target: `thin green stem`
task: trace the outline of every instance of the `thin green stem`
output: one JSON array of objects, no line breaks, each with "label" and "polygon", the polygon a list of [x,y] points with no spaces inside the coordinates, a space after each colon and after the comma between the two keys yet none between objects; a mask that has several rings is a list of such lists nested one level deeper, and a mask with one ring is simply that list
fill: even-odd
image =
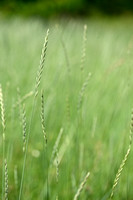
[{"label": "thin green stem", "polygon": [[32,112],[30,121],[29,130],[27,135],[27,139],[25,151],[23,165],[22,173],[20,187],[19,196],[19,200],[21,200],[23,187],[24,178],[25,170],[26,163],[27,153],[29,141],[30,135],[31,126],[34,114],[35,110],[36,101],[35,96],[33,100]]}]

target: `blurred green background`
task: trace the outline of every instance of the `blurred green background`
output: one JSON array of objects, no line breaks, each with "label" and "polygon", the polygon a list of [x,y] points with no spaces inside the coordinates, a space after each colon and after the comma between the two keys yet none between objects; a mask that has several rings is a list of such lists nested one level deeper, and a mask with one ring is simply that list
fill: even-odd
[{"label": "blurred green background", "polygon": [[129,0],[110,0],[112,1],[104,0],[10,0],[0,0],[0,13],[4,14],[5,15],[15,15],[17,14],[25,16],[33,16],[49,18],[50,17],[57,17],[62,16],[66,17],[67,16],[88,16],[97,14],[118,15],[124,14],[128,14],[128,15],[133,13],[133,1]]},{"label": "blurred green background", "polygon": [[[22,174],[24,162],[23,141],[23,120],[20,106],[25,105],[26,117],[26,139],[30,133],[22,195],[21,200],[46,200],[47,191],[49,191],[49,200],[55,200],[57,195],[59,200],[72,200],[78,189],[80,184],[88,171],[90,171],[90,176],[79,199],[88,200],[108,200],[110,195],[113,184],[116,174],[128,148],[130,127],[130,119],[131,109],[133,105],[133,93],[132,89],[133,83],[132,75],[133,71],[133,28],[132,24],[133,18],[133,2],[129,0],[30,0],[0,0],[0,84],[2,85],[5,110],[6,127],[5,158],[7,158],[9,181],[9,199],[12,200],[18,199],[21,189]],[[132,164],[133,162],[133,148],[120,178],[119,185],[116,190],[114,200],[132,200],[133,194],[132,186],[133,182]],[[49,39],[45,65],[35,109],[34,116],[32,113],[32,108],[35,80],[37,71],[42,47],[44,41],[44,37],[48,28],[50,29]],[[48,152],[44,147],[44,143],[41,125],[41,90],[44,90],[44,112],[48,145]],[[1,109],[0,110],[0,177],[3,177],[3,163],[4,157],[2,140]],[[64,130],[58,146],[58,157],[54,154],[54,159],[52,158],[54,146],[59,136],[60,130]],[[59,180],[57,184],[57,167],[56,163],[59,159]],[[4,181],[0,181],[0,194],[1,196]],[[90,80],[86,82],[89,73],[92,73]],[[20,94],[20,102],[18,95],[18,87]],[[47,178],[50,183],[47,188]]]}]

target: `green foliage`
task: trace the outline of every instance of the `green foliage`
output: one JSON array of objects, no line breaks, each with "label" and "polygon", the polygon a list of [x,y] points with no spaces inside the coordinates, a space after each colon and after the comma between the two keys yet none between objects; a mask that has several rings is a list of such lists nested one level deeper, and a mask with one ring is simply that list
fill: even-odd
[{"label": "green foliage", "polygon": [[48,17],[57,17],[62,15],[64,16],[68,15],[69,16],[78,16],[76,15],[84,16],[99,12],[110,15],[114,14],[116,15],[126,13],[132,13],[133,11],[133,2],[130,0],[114,0],[110,1],[106,0],[59,0],[11,0],[13,1],[7,0],[1,0],[0,3],[0,11],[8,15],[12,15],[17,14],[25,16],[29,16]]},{"label": "green foliage", "polygon": [[[6,176],[6,188],[8,188],[8,198],[11,200],[18,198],[21,180],[24,153],[23,150],[23,132],[25,129],[20,119],[18,96],[17,88],[20,88],[20,97],[22,105],[25,104],[23,117],[24,121],[24,126],[26,120],[26,131],[30,129],[30,133],[24,180],[23,186],[22,199],[46,199],[47,194],[50,200],[58,199],[68,200],[74,198],[75,194],[81,192],[79,198],[85,200],[92,199],[90,200],[102,199],[107,200],[111,193],[111,189],[117,172],[127,150],[129,141],[130,119],[130,115],[133,104],[133,94],[132,89],[133,81],[132,77],[133,69],[133,60],[132,19],[122,19],[117,20],[91,20],[82,22],[72,21],[67,21],[57,22],[47,24],[42,21],[35,20],[13,19],[0,21],[0,82],[3,93],[1,104],[1,109],[4,103],[4,118],[1,116],[6,122],[5,137],[5,153],[6,163],[5,172],[8,171],[8,182]],[[132,199],[133,193],[132,187],[133,183],[132,164],[133,163],[132,149],[125,165],[119,180],[119,187],[115,190],[114,197],[115,200],[127,199]],[[49,37],[45,65],[41,79],[35,109],[31,123],[30,121],[31,117],[36,77],[42,47],[46,33],[49,27]],[[85,45],[86,51],[86,55],[84,59],[84,73],[82,73],[81,68],[82,49],[84,29],[84,24],[87,25]],[[2,177],[2,167],[3,163],[2,152],[2,142],[0,142],[0,177]],[[44,132],[42,129],[42,123],[44,123],[47,139],[47,152],[45,147]],[[80,99],[81,99],[80,109],[76,110]],[[87,76],[90,72],[92,74],[88,81]],[[0,195],[2,188],[2,183],[0,180]],[[88,171],[90,173],[89,177],[85,178]],[[0,126],[0,133],[2,133],[2,126]],[[0,134],[0,141],[2,141],[2,134]],[[41,90],[43,90],[43,100]],[[69,62],[69,71],[67,65]]]},{"label": "green foliage", "polygon": [[48,17],[52,16],[53,17],[61,15],[68,15],[66,14],[73,15],[83,13],[84,7],[82,0],[66,0],[63,1],[59,0],[50,0],[52,1],[47,0],[43,1],[41,0],[35,1],[37,0],[31,1],[26,1],[22,0],[18,1],[13,0],[13,1],[6,2],[6,1],[1,2],[1,12],[3,12],[9,14],[17,14],[27,16],[33,16]]}]

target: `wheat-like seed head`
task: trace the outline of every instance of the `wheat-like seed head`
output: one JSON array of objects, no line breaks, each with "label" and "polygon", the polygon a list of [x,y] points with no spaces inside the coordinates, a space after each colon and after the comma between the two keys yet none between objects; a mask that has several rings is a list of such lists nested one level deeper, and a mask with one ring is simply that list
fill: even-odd
[{"label": "wheat-like seed head", "polygon": [[5,160],[5,200],[8,200],[8,171],[6,158]]},{"label": "wheat-like seed head", "polygon": [[89,176],[90,176],[90,172],[88,172],[85,177],[84,179],[81,183],[77,191],[77,192],[74,197],[74,200],[77,200],[85,185],[87,181]]},{"label": "wheat-like seed head", "polygon": [[26,144],[26,115],[25,106],[23,103],[22,112],[22,120],[23,134],[23,152],[25,152]]},{"label": "wheat-like seed head", "polygon": [[82,74],[84,70],[84,65],[86,54],[86,44],[87,36],[86,38],[87,32],[87,25],[84,25],[83,36],[83,41],[82,48],[81,61],[81,65],[80,67],[81,69]]},{"label": "wheat-like seed head", "polygon": [[5,140],[5,130],[6,126],[5,119],[5,112],[3,98],[3,94],[1,84],[0,85],[0,104],[1,112],[1,116],[3,131],[3,140]]},{"label": "wheat-like seed head", "polygon": [[58,149],[56,149],[56,181],[58,184],[59,176],[59,167],[58,154]]},{"label": "wheat-like seed head", "polygon": [[18,88],[17,87],[18,101],[20,116],[21,124],[22,128],[23,140],[23,152],[25,152],[26,146],[26,128],[27,126],[26,121],[26,117],[25,104],[22,104],[20,93],[20,89]]},{"label": "wheat-like seed head", "polygon": [[43,93],[42,91],[41,100],[41,120],[42,130],[45,142],[46,146],[47,144],[47,137],[45,129],[45,125],[44,112],[44,98]]},{"label": "wheat-like seed head", "polygon": [[131,118],[130,131],[129,140],[129,144],[128,149],[124,157],[124,159],[123,159],[121,164],[116,175],[113,185],[112,190],[110,197],[110,199],[112,199],[114,195],[114,191],[118,183],[122,172],[128,158],[129,154],[131,150],[132,141],[133,133],[133,110],[132,108]]},{"label": "wheat-like seed head", "polygon": [[37,96],[38,92],[38,90],[40,83],[43,71],[44,65],[46,54],[46,53],[48,42],[49,29],[48,28],[47,33],[45,39],[45,40],[42,50],[40,61],[39,67],[36,78],[35,91],[35,98]]}]

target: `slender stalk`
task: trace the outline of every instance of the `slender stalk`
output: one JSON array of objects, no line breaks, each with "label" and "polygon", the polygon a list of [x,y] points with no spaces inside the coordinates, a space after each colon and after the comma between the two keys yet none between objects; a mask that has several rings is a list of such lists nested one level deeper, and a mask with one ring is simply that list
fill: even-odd
[{"label": "slender stalk", "polygon": [[21,180],[20,187],[19,196],[19,200],[21,200],[23,187],[24,178],[25,170],[26,163],[27,153],[28,148],[29,138],[30,134],[31,126],[32,123],[35,110],[35,106],[36,104],[35,97],[33,101],[32,112],[30,122],[29,131],[27,136],[27,140],[25,149],[24,156],[23,166]]},{"label": "slender stalk", "polygon": [[47,200],[49,199],[49,194],[48,187],[49,189],[48,178],[48,157],[47,152],[48,154],[47,149],[47,136],[45,128],[45,124],[44,111],[44,98],[43,93],[42,91],[41,98],[41,122],[43,135],[45,144],[46,159],[46,164],[47,178],[46,180],[47,184]]},{"label": "slender stalk", "polygon": [[29,128],[27,135],[27,139],[25,150],[23,165],[22,174],[20,186],[19,196],[19,200],[21,200],[23,187],[24,178],[25,170],[26,163],[27,153],[28,148],[29,140],[31,129],[31,127],[32,123],[35,110],[37,97],[38,93],[39,86],[40,84],[43,71],[44,67],[44,63],[46,55],[47,46],[48,42],[49,29],[48,28],[47,33],[45,39],[44,45],[43,45],[41,57],[39,66],[36,78],[35,91],[32,105],[32,109]]},{"label": "slender stalk", "polygon": [[5,160],[5,200],[8,200],[8,171],[6,158]]},{"label": "slender stalk", "polygon": [[0,85],[0,102],[1,116],[2,125],[3,133],[2,134],[3,138],[2,136],[3,140],[3,161],[2,176],[2,200],[4,196],[4,179],[5,167],[4,163],[5,159],[5,130],[6,126],[5,121],[5,111],[3,98],[3,94],[1,84]]},{"label": "slender stalk", "polygon": [[17,165],[15,165],[14,170],[14,180],[16,191],[16,197],[17,199],[18,191],[18,170]]},{"label": "slender stalk", "polygon": [[56,200],[58,200],[58,192],[59,194],[58,190],[60,189],[58,189],[59,175],[59,167],[58,154],[58,149],[56,147],[56,179],[57,187],[57,191]]},{"label": "slender stalk", "polygon": [[84,25],[83,36],[82,50],[81,55],[81,63],[80,67],[82,75],[82,80],[83,82],[84,74],[84,67],[86,55],[86,46],[87,36],[86,38],[87,32],[87,25]]},{"label": "slender stalk", "polygon": [[124,167],[126,163],[131,150],[132,143],[133,131],[133,110],[132,108],[131,119],[130,130],[129,141],[129,145],[126,153],[123,160],[122,161],[119,168],[114,181],[111,194],[110,197],[111,200],[113,198],[115,189],[119,182],[120,177]]},{"label": "slender stalk", "polygon": [[59,145],[63,132],[63,128],[61,128],[58,135],[54,145],[53,148],[51,158],[50,164],[52,165],[52,164],[54,160],[54,158],[56,154],[57,148],[58,150]]},{"label": "slender stalk", "polygon": [[90,172],[88,172],[85,177],[83,181],[81,183],[77,191],[77,192],[74,197],[74,200],[77,200],[84,187],[84,185],[85,185],[87,181],[89,176],[90,176]]},{"label": "slender stalk", "polygon": [[26,132],[27,127],[26,120],[26,116],[25,105],[23,105],[22,112],[22,121],[23,135],[23,152],[25,152],[26,140],[26,134],[27,130]]},{"label": "slender stalk", "polygon": [[90,79],[91,75],[91,73],[88,73],[88,75],[84,82],[80,91],[79,96],[77,107],[78,113],[82,105],[84,95],[85,91],[86,88]]}]

